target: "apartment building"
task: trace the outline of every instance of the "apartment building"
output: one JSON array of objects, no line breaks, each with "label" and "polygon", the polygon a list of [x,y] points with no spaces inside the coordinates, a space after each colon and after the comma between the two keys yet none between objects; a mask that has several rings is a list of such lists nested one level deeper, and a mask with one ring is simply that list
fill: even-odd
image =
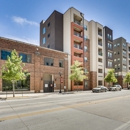
[{"label": "apartment building", "polygon": [[48,18],[46,21],[42,20],[40,24],[40,46],[53,49],[56,50],[63,51],[63,14],[62,14],[55,10]]},{"label": "apartment building", "polygon": [[[1,37],[0,38],[0,70],[2,69],[2,65],[4,64],[7,59],[7,56],[11,54],[11,51],[15,49],[22,58],[22,62],[25,63],[25,70],[27,70],[30,74],[31,75],[27,77],[26,81],[18,81],[15,85],[15,89],[18,91],[25,90],[33,92],[50,92],[59,91],[61,84],[61,87],[62,91],[65,85],[66,87],[67,91],[68,90],[72,89],[68,87],[68,54],[60,51],[50,49],[43,47],[37,46],[23,42],[22,42]],[[0,78],[0,91],[4,91],[8,90],[8,91],[12,90],[12,86],[10,82],[5,81]],[[60,80],[62,76],[62,84]],[[0,77],[2,75],[1,71],[0,73]]]},{"label": "apartment building", "polygon": [[[104,85],[104,67],[105,69],[104,62],[104,56],[103,51],[105,47],[104,42],[103,27],[104,26],[99,23],[92,20],[93,21],[88,21],[84,18],[84,14],[76,9],[72,7],[71,6],[63,15],[63,33],[62,30],[57,30],[58,33],[63,34],[63,42],[57,43],[54,40],[53,43],[59,45],[63,44],[63,51],[61,48],[58,50],[68,53],[68,74],[70,74],[70,66],[75,62],[73,61],[77,60],[83,64],[81,65],[85,68],[84,70],[86,75],[88,76],[88,79],[83,82],[79,82],[79,89],[82,90],[88,90],[93,88],[97,86],[98,85]],[[48,47],[49,44],[53,44],[46,40],[46,44],[42,42],[43,38],[45,35],[42,34],[42,30],[44,30],[44,27],[49,23],[53,26],[52,24],[55,20],[55,24],[57,24],[55,19],[51,20],[54,14],[54,12],[58,11],[54,11],[50,17],[43,23],[44,22],[41,22],[40,27],[40,46]],[[67,85],[71,86],[71,90],[73,90],[77,89],[74,82],[72,82],[68,79],[69,84]],[[50,30],[50,34],[52,34],[51,30],[52,31],[56,32],[56,28],[51,27],[54,29]],[[57,49],[51,46],[49,46],[50,48],[55,49]],[[54,33],[53,37],[57,38],[57,37]],[[87,75],[86,73],[87,71],[88,73]],[[57,21],[60,22],[60,20]]]},{"label": "apartment building", "polygon": [[104,28],[104,53],[105,63],[105,67],[109,69],[112,68],[113,68],[113,31],[109,28],[106,26]]},{"label": "apartment building", "polygon": [[116,74],[118,81],[118,82],[123,88],[127,86],[126,85],[123,81],[123,79],[128,71],[128,65],[129,65],[128,63],[129,59],[128,54],[129,56],[128,49],[129,45],[128,44],[126,41],[127,40],[122,37],[121,37],[119,38],[118,38],[114,40],[113,41],[113,52],[114,66]]}]

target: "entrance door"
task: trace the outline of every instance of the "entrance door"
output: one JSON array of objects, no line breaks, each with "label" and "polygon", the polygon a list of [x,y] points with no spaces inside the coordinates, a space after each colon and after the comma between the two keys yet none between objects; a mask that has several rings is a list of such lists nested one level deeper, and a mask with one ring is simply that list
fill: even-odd
[{"label": "entrance door", "polygon": [[43,89],[45,93],[50,92],[54,92],[54,82],[52,80],[52,75],[48,74],[44,74],[44,80]]},{"label": "entrance door", "polygon": [[44,83],[43,90],[44,88],[44,93],[53,92],[54,92],[54,82],[52,81],[44,81]]}]

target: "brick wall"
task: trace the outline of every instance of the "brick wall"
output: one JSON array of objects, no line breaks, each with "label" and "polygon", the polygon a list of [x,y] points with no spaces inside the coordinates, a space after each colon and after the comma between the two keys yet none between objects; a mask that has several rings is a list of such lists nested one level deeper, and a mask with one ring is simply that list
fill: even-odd
[{"label": "brick wall", "polygon": [[[40,90],[43,90],[43,84],[44,78],[43,80],[43,75],[47,73],[48,74],[53,75],[55,80],[54,81],[57,85],[56,84],[55,90],[58,90],[59,88],[60,82],[59,78],[60,80],[59,72],[62,72],[62,76],[64,80],[64,81],[62,84],[62,89],[64,85],[65,86],[68,88],[68,62],[67,60],[68,56],[67,54],[62,52],[49,49],[33,45],[17,41],[4,38],[0,38],[0,50],[10,50],[10,51],[14,49],[19,53],[20,52],[27,54],[31,54],[32,58],[32,62],[30,63],[25,63],[25,65],[24,69],[27,69],[30,74],[30,90],[33,90],[37,92],[40,92]],[[44,57],[46,57],[53,58],[54,62],[54,66],[48,66],[44,65]],[[64,67],[59,67],[59,59],[63,60],[64,62]],[[0,70],[5,61],[6,60],[1,60],[0,58]],[[2,79],[0,79],[0,91],[2,91]],[[1,76],[1,72],[0,74]]]}]

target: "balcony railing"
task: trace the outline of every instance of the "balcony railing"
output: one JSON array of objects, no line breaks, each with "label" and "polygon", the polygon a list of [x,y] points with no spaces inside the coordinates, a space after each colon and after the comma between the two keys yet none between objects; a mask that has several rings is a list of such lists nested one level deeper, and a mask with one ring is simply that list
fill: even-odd
[{"label": "balcony railing", "polygon": [[75,23],[79,25],[82,26],[82,25],[80,21],[74,20],[74,24]]},{"label": "balcony railing", "polygon": [[77,32],[74,32],[74,36],[75,35],[82,38],[81,34]]},{"label": "balcony railing", "polygon": [[74,44],[74,47],[78,49],[82,49],[83,48],[79,45]]},{"label": "balcony railing", "polygon": [[98,42],[98,45],[102,46],[102,43],[100,42]]},{"label": "balcony railing", "polygon": [[98,52],[98,55],[102,56],[104,54],[102,52]]},{"label": "balcony railing", "polygon": [[102,33],[100,32],[98,32],[98,35],[102,36]]}]

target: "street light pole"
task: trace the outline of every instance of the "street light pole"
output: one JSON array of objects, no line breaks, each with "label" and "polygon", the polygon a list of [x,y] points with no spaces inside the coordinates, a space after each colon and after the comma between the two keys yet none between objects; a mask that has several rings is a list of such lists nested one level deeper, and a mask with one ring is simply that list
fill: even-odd
[{"label": "street light pole", "polygon": [[59,93],[63,93],[61,91],[61,74],[63,73],[59,72],[60,78],[60,89]]}]

